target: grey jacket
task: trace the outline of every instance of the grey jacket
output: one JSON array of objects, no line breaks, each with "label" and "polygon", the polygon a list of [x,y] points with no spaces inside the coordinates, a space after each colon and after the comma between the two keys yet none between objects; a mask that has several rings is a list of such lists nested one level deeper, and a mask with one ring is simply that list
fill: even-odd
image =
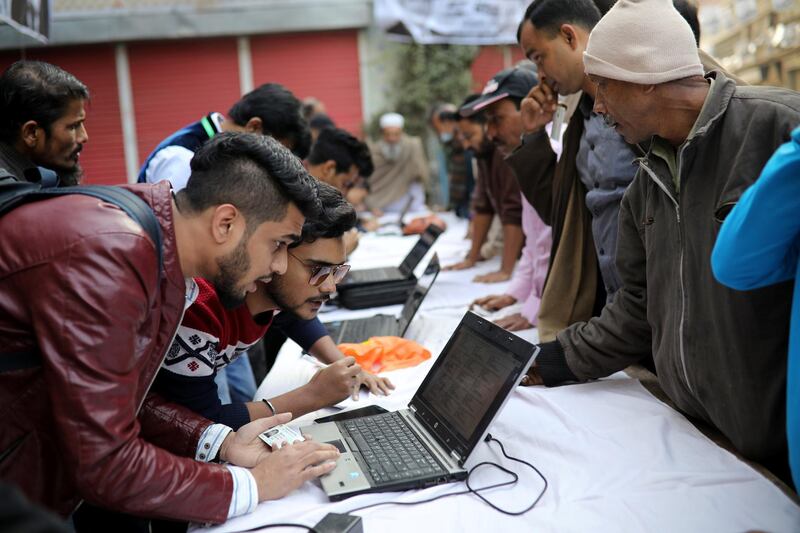
[{"label": "grey jacket", "polygon": [[598,318],[571,326],[557,335],[557,341],[545,344],[537,362],[546,384],[603,377],[620,370],[652,351],[661,387],[683,412],[715,425],[745,457],[762,463],[786,481],[789,477],[785,431],[785,381],[792,283],[746,292],[731,291],[714,280],[709,259],[722,221],[747,187],[752,184],[771,155],[800,121],[800,93],[770,87],[740,87],[715,70],[706,76],[714,80],[694,130],[677,154],[678,195],[668,164],[651,151],[639,161],[639,172],[623,198],[620,212],[617,263],[623,286]]},{"label": "grey jacket", "polygon": [[579,178],[586,188],[586,206],[592,216],[592,234],[596,250],[599,267],[608,301],[612,301],[614,293],[621,287],[615,263],[618,232],[619,206],[625,191],[636,174],[636,167],[632,164],[637,155],[633,150],[615,130],[607,126],[601,116],[592,112],[593,100],[584,95],[575,111],[584,117],[584,129],[576,159],[576,165]]}]

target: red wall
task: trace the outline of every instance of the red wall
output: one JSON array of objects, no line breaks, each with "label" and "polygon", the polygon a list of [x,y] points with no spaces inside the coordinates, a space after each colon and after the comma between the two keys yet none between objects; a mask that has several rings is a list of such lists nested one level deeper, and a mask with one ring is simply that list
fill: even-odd
[{"label": "red wall", "polygon": [[[157,41],[128,44],[140,164],[161,140],[176,130],[211,111],[226,112],[240,96],[236,38],[225,38]],[[250,39],[255,86],[273,81],[285,85],[299,98],[315,96],[325,103],[329,114],[338,125],[358,135],[363,122],[360,83],[357,30],[254,36]],[[119,107],[113,44],[103,44],[30,50],[25,57],[52,62],[71,72],[88,85],[92,94],[86,124],[90,139],[81,157],[88,183],[121,183],[126,181],[121,121]],[[502,47],[482,47],[471,68],[474,90],[480,91],[488,79],[505,66]],[[0,52],[0,68],[4,69],[21,56],[20,52]],[[523,58],[518,47],[511,46],[512,65]]]},{"label": "red wall", "polygon": [[480,50],[471,67],[473,82],[473,90],[476,92],[481,92],[487,81],[497,73],[508,66],[512,66],[518,62],[524,59],[524,55],[518,46],[510,46],[511,54],[511,65],[505,65],[503,46],[484,46]]},{"label": "red wall", "polygon": [[[26,59],[40,60],[55,64],[73,74],[90,88],[91,100],[87,108],[87,118],[85,123],[89,139],[81,155],[81,163],[85,171],[84,183],[126,183],[122,134],[115,69],[114,48],[112,44],[97,45],[28,50],[25,55]],[[18,52],[1,52],[0,57],[0,69],[4,70],[12,63],[23,56]]]},{"label": "red wall", "polygon": [[136,119],[139,159],[141,164],[157,144],[171,133],[213,111],[225,113],[240,96],[237,47],[235,38],[206,39],[133,43],[128,46],[131,80]]},{"label": "red wall", "polygon": [[[127,44],[134,105],[140,165],[160,141],[176,130],[212,111],[226,112],[240,96],[237,46],[235,37],[223,38],[139,42]],[[326,104],[330,115],[338,125],[359,134],[362,122],[357,30],[257,36],[251,37],[254,83],[278,82],[288,87],[299,99],[314,95]],[[74,74],[90,88],[92,99],[87,111],[86,125],[89,139],[81,158],[87,183],[122,183],[126,181],[123,141],[113,44],[94,45],[27,50],[26,58],[43,60],[57,65]],[[20,51],[0,52],[0,71],[22,56]]]},{"label": "red wall", "polygon": [[251,38],[254,82],[256,86],[268,82],[282,83],[299,98],[314,96],[324,103],[328,114],[338,126],[359,136],[362,124],[362,106],[360,84],[357,32],[352,30],[341,31],[255,36]]}]

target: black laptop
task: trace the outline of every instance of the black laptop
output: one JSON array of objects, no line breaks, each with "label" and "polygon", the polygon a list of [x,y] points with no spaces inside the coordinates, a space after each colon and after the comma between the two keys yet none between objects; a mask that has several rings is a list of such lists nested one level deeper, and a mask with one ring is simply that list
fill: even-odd
[{"label": "black laptop", "polygon": [[402,230],[405,226],[404,218],[409,211],[414,201],[414,196],[409,196],[403,208],[399,214],[396,221],[390,221],[381,223],[379,227],[383,227],[391,225],[397,225]]},{"label": "black laptop", "polygon": [[360,342],[375,336],[404,336],[412,320],[439,274],[440,268],[438,256],[434,253],[424,273],[418,281],[416,286],[409,295],[402,309],[399,317],[392,315],[381,314],[359,319],[355,319],[326,323],[325,325],[330,335],[336,344],[345,343]]},{"label": "black laptop", "polygon": [[399,266],[376,268],[350,271],[344,279],[337,285],[340,291],[356,286],[368,284],[376,284],[412,279],[414,270],[430,249],[443,230],[438,226],[431,224],[423,232],[417,242]]},{"label": "black laptop", "polygon": [[476,446],[485,436],[492,422],[505,404],[513,390],[530,367],[539,349],[526,341],[472,313],[467,312],[412,399],[407,409],[365,417],[304,427],[302,432],[317,441],[333,444],[342,452],[334,471],[320,478],[323,489],[331,500],[340,500],[359,493],[407,490],[464,479],[466,475],[465,463]]}]

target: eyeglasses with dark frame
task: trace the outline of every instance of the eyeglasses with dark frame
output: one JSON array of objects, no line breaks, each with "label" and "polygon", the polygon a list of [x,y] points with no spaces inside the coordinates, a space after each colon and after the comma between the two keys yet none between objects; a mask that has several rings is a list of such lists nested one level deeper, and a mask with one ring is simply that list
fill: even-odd
[{"label": "eyeglasses with dark frame", "polygon": [[340,283],[350,270],[350,264],[330,265],[321,265],[309,264],[288,251],[288,255],[292,257],[299,262],[310,271],[309,285],[317,287],[321,285],[332,275],[334,284]]}]

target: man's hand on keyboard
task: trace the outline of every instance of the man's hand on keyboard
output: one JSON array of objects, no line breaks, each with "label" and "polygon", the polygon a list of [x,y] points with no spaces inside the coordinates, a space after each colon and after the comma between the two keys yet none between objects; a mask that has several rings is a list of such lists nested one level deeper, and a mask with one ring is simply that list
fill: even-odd
[{"label": "man's hand on keyboard", "polygon": [[334,469],[340,453],[334,446],[310,441],[304,441],[285,446],[266,455],[264,459],[251,469],[258,488],[259,501],[279,499],[296,489],[305,482],[330,472]]}]

